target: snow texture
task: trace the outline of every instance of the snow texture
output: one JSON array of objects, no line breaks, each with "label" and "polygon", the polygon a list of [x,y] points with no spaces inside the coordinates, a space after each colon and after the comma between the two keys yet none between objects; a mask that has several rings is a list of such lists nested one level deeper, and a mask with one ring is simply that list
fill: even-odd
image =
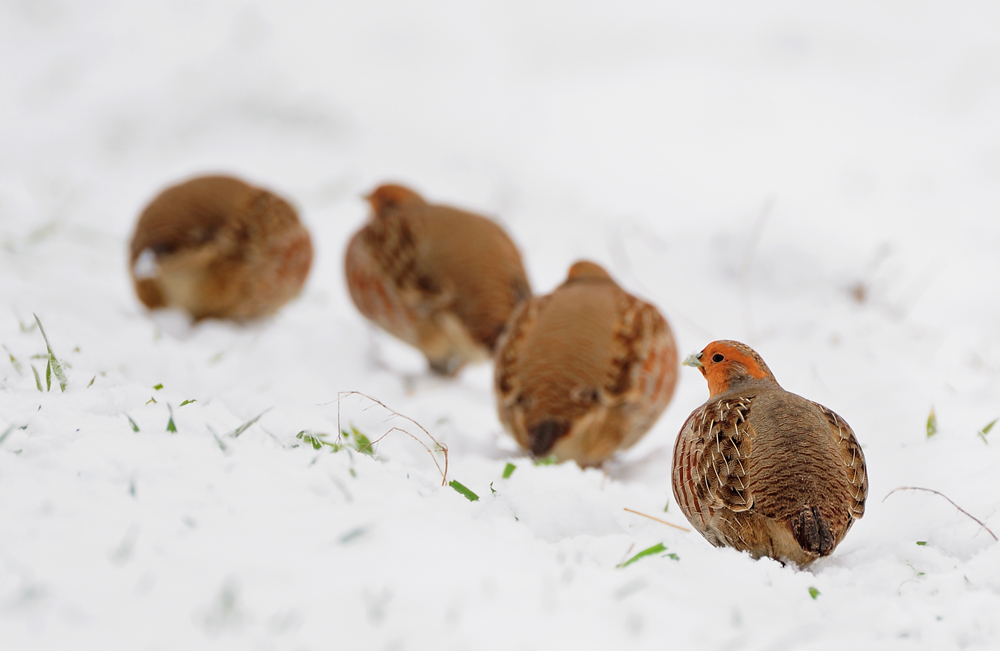
[{"label": "snow texture", "polygon": [[[937,490],[1000,533],[1000,431],[977,433],[1000,413],[1000,7],[988,2],[703,2],[479,1],[259,2],[6,0],[0,4],[0,444],[0,648],[21,649],[1000,649],[1000,547],[986,530],[936,494],[892,489],[915,485]],[[785,388],[823,403],[849,420],[865,450],[871,483],[867,512],[832,556],[803,571],[707,544],[705,539],[624,511],[625,507],[686,525],[670,494],[671,449],[684,418],[708,396],[700,374],[684,368],[675,400],[645,440],[602,470],[533,465],[498,426],[488,366],[470,367],[452,382],[427,375],[420,355],[369,327],[350,303],[342,273],[343,247],[367,215],[360,195],[387,179],[410,184],[431,199],[495,216],[520,244],[536,292],[550,291],[579,257],[601,262],[629,290],[657,304],[674,326],[684,356],[719,338],[742,340],[758,349]],[[303,294],[270,321],[241,326],[146,312],[132,293],[125,248],[141,208],[165,186],[207,171],[236,174],[290,198],[313,234],[317,260]],[[345,390],[363,392],[419,423],[449,447],[448,476],[480,495],[475,503],[444,485],[419,427]],[[374,457],[297,439],[302,430],[336,439],[338,423],[379,440]],[[70,384],[46,390],[46,347],[32,315],[37,313]],[[616,565],[659,542],[668,549],[620,569]],[[939,431],[925,433],[933,407]]]}]

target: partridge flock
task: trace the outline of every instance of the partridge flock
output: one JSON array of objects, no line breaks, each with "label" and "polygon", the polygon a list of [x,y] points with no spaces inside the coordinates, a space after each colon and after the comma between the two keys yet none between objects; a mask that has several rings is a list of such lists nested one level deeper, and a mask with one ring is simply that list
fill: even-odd
[{"label": "partridge flock", "polygon": [[[670,403],[678,378],[678,353],[671,327],[655,306],[628,293],[598,264],[581,260],[571,266],[564,282],[547,295],[534,297],[517,246],[497,223],[474,213],[429,202],[407,187],[386,183],[366,196],[371,215],[347,245],[344,270],[350,296],[360,313],[378,327],[422,352],[434,373],[453,377],[467,364],[493,359],[495,399],[501,423],[529,455],[576,462],[581,467],[601,466],[618,451],[632,447],[651,428]],[[709,399],[689,416],[674,443],[672,491],[684,515],[709,542],[804,567],[833,551],[864,511],[868,484],[864,456],[851,428],[833,411],[783,389],[758,353],[737,341],[715,341],[683,362],[700,370],[708,383]],[[150,309],[176,307],[195,319],[216,318],[244,321],[272,315],[300,291],[312,265],[311,237],[288,202],[272,193],[226,176],[203,176],[165,189],[141,213],[130,246],[130,271],[139,300]]]}]

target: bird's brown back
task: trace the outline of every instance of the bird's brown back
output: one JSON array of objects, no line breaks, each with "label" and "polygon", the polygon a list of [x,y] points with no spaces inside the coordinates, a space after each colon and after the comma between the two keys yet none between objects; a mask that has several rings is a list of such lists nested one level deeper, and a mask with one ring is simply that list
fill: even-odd
[{"label": "bird's brown back", "polygon": [[669,403],[676,383],[677,369],[676,349],[670,328],[655,307],[623,291],[601,267],[588,262],[578,262],[572,267],[566,282],[549,295],[530,299],[515,312],[497,349],[494,381],[500,419],[521,445],[537,457],[552,453],[561,459],[572,459],[583,466],[599,465],[618,450],[632,446],[653,424]]},{"label": "bird's brown back", "polygon": [[455,314],[473,339],[488,350],[492,350],[515,306],[530,295],[530,288],[519,251],[500,226],[487,218],[449,207],[427,204],[414,195],[404,203],[378,207],[368,224],[355,235],[348,247],[345,265],[352,297],[362,313],[403,339],[419,345],[419,339],[414,322],[424,319],[435,322],[435,313]]},{"label": "bird's brown back", "polygon": [[615,335],[615,321],[618,314],[621,290],[612,282],[567,283],[550,295],[539,307],[537,319],[504,372],[512,377],[530,393],[530,405],[525,411],[525,421],[530,425],[555,415],[570,419],[580,416],[593,407],[596,394],[615,381],[609,344]]},{"label": "bird's brown back", "polygon": [[141,255],[152,255],[162,271],[154,278],[135,277],[137,293],[147,306],[153,308],[167,305],[170,293],[164,285],[181,275],[190,276],[193,288],[187,293],[184,307],[197,318],[214,317],[247,319],[271,313],[298,293],[308,274],[312,259],[311,238],[291,206],[275,194],[227,176],[204,176],[167,188],[148,205],[139,218],[130,246],[130,262],[135,276],[135,264]]},{"label": "bird's brown back", "polygon": [[439,287],[452,292],[456,298],[451,307],[468,328],[473,338],[492,350],[514,308],[531,294],[530,288],[519,251],[500,226],[487,218],[455,209],[439,206],[428,206],[426,210],[418,211],[414,218],[427,236],[419,239],[417,273]]}]

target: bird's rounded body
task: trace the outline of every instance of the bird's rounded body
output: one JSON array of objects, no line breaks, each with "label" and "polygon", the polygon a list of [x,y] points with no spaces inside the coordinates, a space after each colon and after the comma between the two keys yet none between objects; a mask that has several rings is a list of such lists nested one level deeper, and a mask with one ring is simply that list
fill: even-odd
[{"label": "bird's rounded body", "polygon": [[582,466],[598,466],[618,450],[630,448],[650,429],[668,405],[675,389],[677,374],[677,353],[671,328],[655,307],[623,291],[604,270],[592,263],[580,262],[573,266],[566,282],[549,295],[531,299],[518,309],[496,352],[495,384],[500,420],[521,446],[536,457],[553,455],[559,460],[573,460]]},{"label": "bird's rounded body", "polygon": [[[688,520],[711,544],[745,550],[755,557],[765,556],[805,566],[830,553],[840,543],[856,519],[862,518],[867,490],[867,475],[863,453],[849,425],[833,411],[781,388],[757,354],[739,342],[713,342],[696,360],[694,355],[686,363],[700,367],[709,380],[712,396],[689,416],[676,440],[673,459],[672,485],[675,499]],[[728,363],[750,367],[748,371],[725,369]]]},{"label": "bird's rounded body", "polygon": [[530,295],[530,286],[517,248],[499,225],[482,216],[449,207],[428,204],[415,193],[399,186],[380,186],[369,198],[374,212],[369,222],[350,239],[345,256],[345,271],[351,298],[361,313],[384,330],[424,352],[433,371],[451,376],[467,363],[487,360],[516,305]]},{"label": "bird's rounded body", "polygon": [[313,254],[311,238],[292,207],[277,195],[227,176],[202,176],[168,188],[159,194],[140,215],[130,246],[130,271],[139,300],[148,308],[176,307],[184,310],[196,319],[221,318],[243,321],[272,314],[299,293],[309,273]]}]

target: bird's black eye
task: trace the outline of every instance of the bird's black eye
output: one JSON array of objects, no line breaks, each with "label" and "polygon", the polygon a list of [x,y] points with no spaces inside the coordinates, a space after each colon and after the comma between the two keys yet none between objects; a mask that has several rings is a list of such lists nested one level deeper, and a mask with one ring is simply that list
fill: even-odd
[{"label": "bird's black eye", "polygon": [[712,357],[712,361],[716,363],[722,362],[725,359],[723,355],[719,353],[717,353]]}]

